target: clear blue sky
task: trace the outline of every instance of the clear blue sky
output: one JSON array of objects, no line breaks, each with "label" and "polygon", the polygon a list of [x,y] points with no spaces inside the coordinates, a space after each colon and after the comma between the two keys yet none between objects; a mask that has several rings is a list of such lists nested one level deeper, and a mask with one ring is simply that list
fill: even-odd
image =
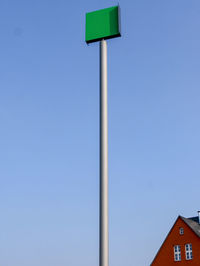
[{"label": "clear blue sky", "polygon": [[[99,50],[98,43],[87,46],[84,41],[85,13],[118,4],[114,1],[96,0],[75,1],[53,0],[1,0],[0,5],[0,191],[0,266],[98,266],[98,201],[99,167],[98,163],[99,145]],[[163,240],[178,215],[195,216],[200,206],[199,200],[200,174],[200,7],[200,0],[170,0],[166,1],[154,0],[125,0],[120,3],[122,22],[122,37],[108,41],[109,99],[109,161],[110,205],[110,266],[144,266],[149,265]]]}]

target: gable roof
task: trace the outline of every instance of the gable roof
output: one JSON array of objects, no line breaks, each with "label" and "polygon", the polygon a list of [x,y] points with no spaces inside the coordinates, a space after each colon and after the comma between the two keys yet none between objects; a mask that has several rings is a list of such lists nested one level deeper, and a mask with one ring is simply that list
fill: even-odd
[{"label": "gable roof", "polygon": [[196,217],[186,218],[182,216],[179,217],[193,230],[193,231],[199,238],[200,236],[200,224],[198,222],[198,216]]},{"label": "gable roof", "polygon": [[166,237],[159,249],[151,264],[149,265],[151,266],[158,255],[163,245],[168,237],[170,233],[173,229],[175,225],[179,218],[183,220],[192,230],[199,238],[200,236],[200,226],[199,219],[198,215],[197,217],[186,218],[182,216],[179,215],[176,220]]}]

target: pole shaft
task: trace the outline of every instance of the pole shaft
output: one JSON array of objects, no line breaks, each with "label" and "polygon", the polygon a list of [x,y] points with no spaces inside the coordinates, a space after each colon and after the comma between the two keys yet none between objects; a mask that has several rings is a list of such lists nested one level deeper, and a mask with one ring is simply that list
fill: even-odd
[{"label": "pole shaft", "polygon": [[108,118],[107,95],[107,44],[105,40],[101,40],[100,43],[100,253],[99,266],[109,266],[109,251],[108,230]]}]

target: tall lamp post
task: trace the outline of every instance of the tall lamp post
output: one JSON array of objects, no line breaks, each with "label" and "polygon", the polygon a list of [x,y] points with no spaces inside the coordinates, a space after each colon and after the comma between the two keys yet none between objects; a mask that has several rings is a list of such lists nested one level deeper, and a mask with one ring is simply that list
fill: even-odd
[{"label": "tall lamp post", "polygon": [[121,36],[120,29],[120,23],[119,6],[112,7],[88,13],[86,13],[86,43],[90,43],[100,41],[100,199],[99,222],[99,266],[109,266],[109,242],[108,219],[108,115],[107,92],[107,44],[106,39],[114,38]]}]

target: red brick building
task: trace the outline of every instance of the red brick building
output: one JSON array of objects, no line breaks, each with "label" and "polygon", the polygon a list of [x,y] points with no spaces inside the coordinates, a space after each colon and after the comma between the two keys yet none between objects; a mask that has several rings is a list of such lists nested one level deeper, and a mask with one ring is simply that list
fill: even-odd
[{"label": "red brick building", "polygon": [[200,266],[200,212],[198,217],[185,218],[179,215],[167,236],[157,253],[151,265],[152,266],[169,266],[174,265],[179,266]]}]

